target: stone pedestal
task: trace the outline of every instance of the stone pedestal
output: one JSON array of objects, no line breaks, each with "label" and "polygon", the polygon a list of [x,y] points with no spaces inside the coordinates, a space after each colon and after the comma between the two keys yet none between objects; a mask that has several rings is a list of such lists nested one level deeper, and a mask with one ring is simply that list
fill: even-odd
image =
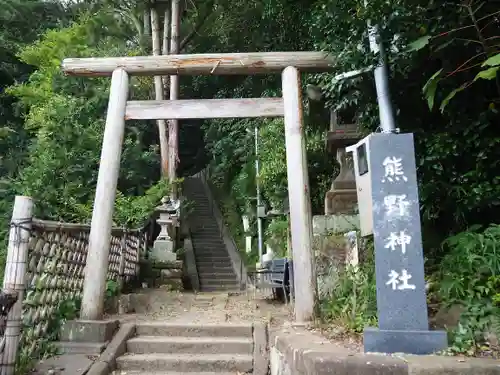
[{"label": "stone pedestal", "polygon": [[173,227],[178,225],[179,209],[180,202],[171,202],[165,198],[162,201],[162,205],[157,207],[156,209],[159,214],[159,219],[157,219],[157,223],[161,226],[161,231],[154,243],[151,257],[154,262],[174,262],[177,258],[174,252],[175,248],[175,242],[169,233],[169,227]]},{"label": "stone pedestal", "polygon": [[354,171],[354,165],[351,154],[345,151],[346,146],[356,143],[361,137],[357,130],[356,124],[338,125],[335,121],[336,117],[333,118],[334,123],[330,125],[332,129],[328,132],[327,139],[327,146],[329,151],[336,154],[336,158],[339,165],[339,171],[332,183],[331,188],[325,195],[325,215],[342,214],[354,214],[357,210],[357,195]]},{"label": "stone pedestal", "polygon": [[153,263],[153,271],[155,275],[155,280],[154,284],[158,287],[163,287],[170,290],[183,290],[183,284],[182,280],[183,276],[183,261],[177,261],[173,262]]},{"label": "stone pedestal", "polygon": [[174,252],[174,243],[172,239],[155,239],[151,255],[152,260],[156,262],[173,262],[177,260],[176,254]]}]

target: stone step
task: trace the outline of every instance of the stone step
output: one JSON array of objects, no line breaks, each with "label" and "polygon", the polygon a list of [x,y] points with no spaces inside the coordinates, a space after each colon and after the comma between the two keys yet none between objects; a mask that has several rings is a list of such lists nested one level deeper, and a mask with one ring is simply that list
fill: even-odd
[{"label": "stone step", "polygon": [[230,290],[236,289],[240,289],[241,287],[240,283],[235,281],[228,283],[213,283],[215,284],[200,283],[200,288],[203,289],[207,288],[210,289],[232,289]]},{"label": "stone step", "polygon": [[221,237],[213,235],[209,236],[199,236],[193,235],[191,236],[193,243],[194,243],[198,244],[200,248],[206,248],[204,247],[213,248],[220,248],[225,249],[223,240]]},{"label": "stone step", "polygon": [[227,256],[227,251],[224,243],[222,239],[218,238],[206,239],[202,239],[191,237],[193,244],[195,251],[208,252],[213,252],[222,253]]},{"label": "stone step", "polygon": [[184,354],[188,353],[205,354],[252,354],[253,343],[251,338],[229,337],[191,337],[139,336],[132,339],[128,340],[127,345],[128,352],[139,354],[156,353],[175,353]]},{"label": "stone step", "polygon": [[62,354],[74,354],[95,355],[100,355],[105,348],[107,343],[76,342],[64,341],[55,342],[56,347],[57,345],[58,351]]},{"label": "stone step", "polygon": [[[165,372],[163,371],[159,372],[153,371],[155,372],[145,371],[126,371],[116,370],[116,371],[111,374],[114,375],[185,375],[185,373],[181,372]],[[235,375],[234,372],[189,372],[189,375]]]},{"label": "stone step", "polygon": [[230,268],[232,268],[232,263],[229,261],[216,261],[204,260],[200,260],[196,259],[196,262],[197,266],[201,266],[212,267],[212,266],[221,268],[225,267]]},{"label": "stone step", "polygon": [[236,274],[234,275],[229,275],[226,273],[210,273],[206,272],[208,273],[203,273],[202,278],[205,280],[225,280],[229,278],[232,279],[230,280],[236,279]]},{"label": "stone step", "polygon": [[148,354],[132,354],[119,357],[116,361],[118,370],[135,370],[158,371],[193,372],[201,372],[205,371],[210,372],[250,372],[253,368],[253,359],[251,355],[219,354],[170,354],[150,353]]},{"label": "stone step", "polygon": [[222,282],[227,281],[232,281],[237,279],[236,274],[220,273],[203,273],[200,277],[200,281],[218,281]]},{"label": "stone step", "polygon": [[194,250],[195,254],[206,254],[210,255],[213,254],[219,256],[229,257],[224,244],[222,241],[209,241],[211,242],[195,240],[192,239],[193,245]]},{"label": "stone step", "polygon": [[233,270],[232,263],[230,262],[218,262],[204,261],[200,261],[196,260],[196,265],[207,269],[222,269],[224,270],[229,269]]},{"label": "stone step", "polygon": [[212,284],[208,285],[206,284],[200,283],[200,289],[203,291],[226,291],[239,290],[241,287],[239,283],[225,284]]},{"label": "stone step", "polygon": [[200,285],[200,291],[203,292],[228,292],[230,293],[241,292],[241,287],[227,286],[229,287],[223,286],[209,286],[201,287]]},{"label": "stone step", "polygon": [[196,252],[204,253],[208,253],[223,254],[224,256],[228,256],[227,250],[225,248],[223,241],[218,239],[214,240],[215,239],[204,241],[200,241],[192,238],[193,242],[194,243],[198,246],[194,248]]},{"label": "stone step", "polygon": [[196,257],[218,258],[230,259],[228,255],[229,254],[224,253],[223,250],[215,250],[215,249],[210,251],[204,250],[196,251],[195,253]]},{"label": "stone step", "polygon": [[212,235],[210,236],[202,236],[192,235],[191,237],[194,243],[198,243],[204,247],[209,247],[209,245],[216,246],[224,246],[224,243],[222,238],[217,235],[217,236]]},{"label": "stone step", "polygon": [[207,280],[201,279],[200,282],[201,286],[239,286],[239,281],[235,278],[231,280]]},{"label": "stone step", "polygon": [[211,279],[218,279],[225,280],[229,279],[234,280],[236,279],[236,275],[237,274],[228,272],[226,273],[218,273],[216,277],[214,277],[213,278],[212,273],[208,272],[204,273],[206,272],[199,271],[199,278],[200,280]]},{"label": "stone step", "polygon": [[225,275],[235,275],[234,269],[230,268],[221,268],[201,267],[195,267],[198,271],[198,273],[204,276],[215,274],[220,276]]},{"label": "stone step", "polygon": [[252,337],[252,324],[202,324],[180,323],[150,322],[140,322],[136,324],[136,332],[137,336],[164,336],[187,337]]},{"label": "stone step", "polygon": [[232,267],[224,268],[218,268],[201,266],[201,267],[197,265],[197,270],[199,274],[207,275],[210,274],[216,274],[221,276],[231,274],[229,275],[234,275],[235,273]]}]

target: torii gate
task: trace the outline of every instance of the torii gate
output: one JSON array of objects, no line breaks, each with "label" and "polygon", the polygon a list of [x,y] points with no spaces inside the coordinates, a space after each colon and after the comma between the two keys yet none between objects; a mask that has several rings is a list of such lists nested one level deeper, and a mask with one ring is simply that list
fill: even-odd
[{"label": "torii gate", "polygon": [[[289,201],[290,211],[292,252],[294,261],[295,319],[299,324],[313,320],[316,289],[316,280],[312,250],[312,225],[306,153],[303,128],[302,102],[299,71],[322,72],[331,70],[334,62],[332,57],[322,52],[270,52],[266,53],[200,54],[105,58],[66,58],[62,64],[63,71],[69,75],[90,76],[112,76],[110,93],[90,233],[81,312],[80,319],[91,320],[102,319],[112,219],[126,119],[157,120],[262,117],[284,117]],[[157,76],[166,75],[225,75],[264,74],[281,73],[283,98],[218,99],[147,101],[128,101],[129,75]]]}]

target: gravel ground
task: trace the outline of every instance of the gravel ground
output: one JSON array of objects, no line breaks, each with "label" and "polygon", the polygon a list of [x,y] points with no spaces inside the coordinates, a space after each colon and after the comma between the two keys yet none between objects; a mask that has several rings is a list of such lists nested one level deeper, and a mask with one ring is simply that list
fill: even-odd
[{"label": "gravel ground", "polygon": [[134,295],[135,300],[130,302],[135,313],[110,315],[109,319],[118,319],[123,322],[136,321],[157,321],[203,323],[219,323],[226,322],[230,323],[264,321],[269,321],[272,327],[278,327],[291,318],[291,306],[278,301],[274,301],[259,294],[254,296],[253,292],[231,293],[202,293],[178,292],[159,289],[148,289]]},{"label": "gravel ground", "polygon": [[[108,316],[112,319],[118,319],[124,322],[149,321],[160,321],[192,323],[233,323],[262,321],[269,322],[271,337],[274,332],[283,327],[289,326],[293,318],[293,307],[282,302],[274,300],[258,292],[254,295],[253,291],[238,293],[199,293],[167,291],[160,289],[147,289],[142,291],[136,301],[132,303],[136,313]],[[329,341],[357,352],[363,351],[361,337],[353,337],[346,334],[340,329],[330,326],[319,327],[313,324],[309,329]]]}]

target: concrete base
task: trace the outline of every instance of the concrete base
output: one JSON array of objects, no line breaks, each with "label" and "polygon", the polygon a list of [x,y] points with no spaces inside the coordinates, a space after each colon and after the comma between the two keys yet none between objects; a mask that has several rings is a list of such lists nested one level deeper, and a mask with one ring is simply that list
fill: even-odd
[{"label": "concrete base", "polygon": [[36,364],[34,374],[38,374],[71,375],[81,375],[88,374],[88,371],[92,365],[93,361],[88,355],[82,354],[70,354],[65,355],[58,355],[41,361]]},{"label": "concrete base", "polygon": [[364,329],[364,348],[365,352],[378,353],[402,353],[420,355],[428,355],[443,350],[447,348],[447,335],[445,331],[414,331],[392,330],[382,330],[370,327]]},{"label": "concrete base", "polygon": [[72,320],[64,323],[61,328],[60,339],[62,341],[94,343],[102,343],[110,341],[119,326],[119,321],[115,320],[105,321]]},{"label": "concrete base", "polygon": [[268,326],[264,323],[254,323],[253,326],[253,375],[267,375],[269,367],[269,350],[268,346],[269,340]]},{"label": "concrete base", "polygon": [[388,355],[381,353],[370,354],[359,352],[357,348],[347,348],[333,343],[321,336],[306,329],[289,327],[273,332],[274,338],[271,342],[271,356],[270,361],[271,375],[411,375],[500,375],[500,368],[498,360],[492,359],[472,358],[449,356],[430,355],[426,356],[400,354],[402,355]]}]

